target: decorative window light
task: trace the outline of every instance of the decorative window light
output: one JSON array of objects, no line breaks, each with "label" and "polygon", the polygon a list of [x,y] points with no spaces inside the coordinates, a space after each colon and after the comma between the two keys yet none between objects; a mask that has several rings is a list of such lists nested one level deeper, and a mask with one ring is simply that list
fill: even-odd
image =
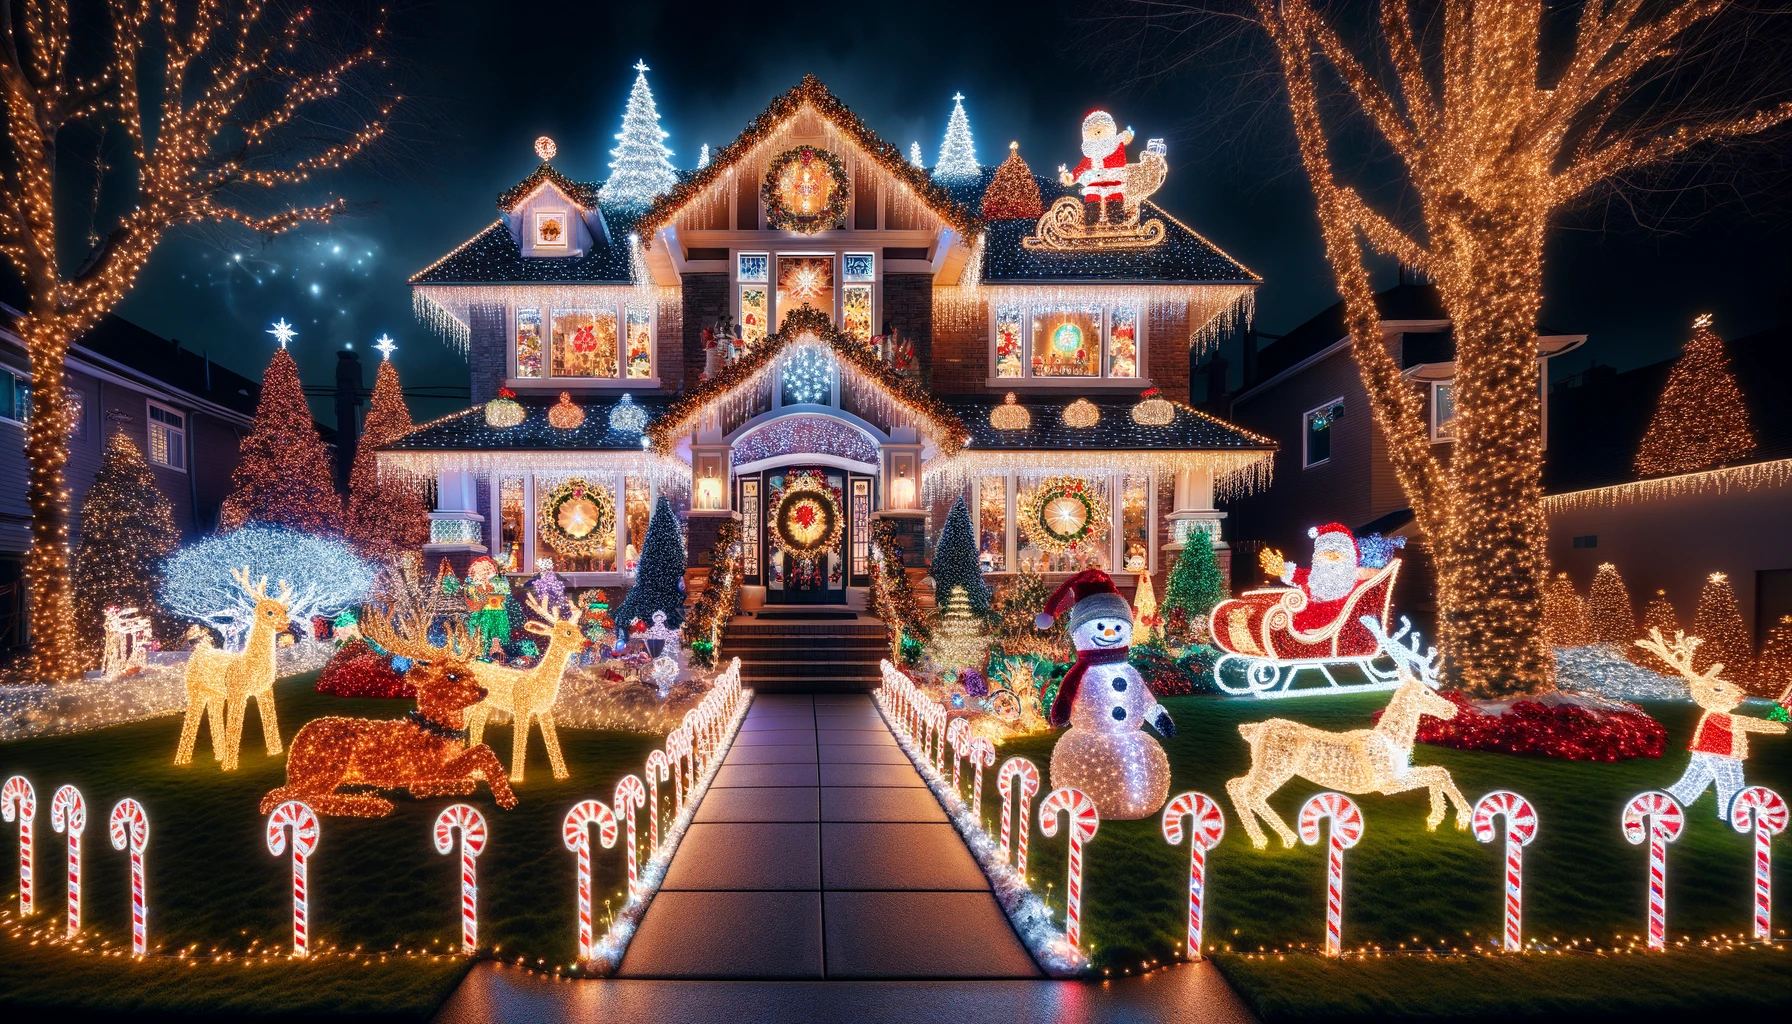
[{"label": "decorative window light", "polygon": [[185,471],[186,467],[185,452],[186,423],[184,414],[151,401],[148,405],[148,455],[151,463],[167,468]]}]

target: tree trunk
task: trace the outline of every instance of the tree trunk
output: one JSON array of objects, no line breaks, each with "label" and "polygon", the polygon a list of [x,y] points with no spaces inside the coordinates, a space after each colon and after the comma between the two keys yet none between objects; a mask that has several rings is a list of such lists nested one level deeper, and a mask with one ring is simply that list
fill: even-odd
[{"label": "tree trunk", "polygon": [[18,325],[28,349],[34,384],[31,415],[27,430],[28,494],[32,520],[32,542],[26,565],[27,607],[32,637],[31,673],[36,682],[61,682],[78,680],[85,666],[79,646],[73,597],[69,502],[64,476],[68,455],[68,403],[64,380],[64,364],[73,332],[64,324],[28,316]]},{"label": "tree trunk", "polygon": [[1552,685],[1552,657],[1543,635],[1542,592],[1544,583],[1546,526],[1541,505],[1542,429],[1536,330],[1541,291],[1543,217],[1519,203],[1494,209],[1473,208],[1439,234],[1444,246],[1456,250],[1438,261],[1438,282],[1456,339],[1456,437],[1449,473],[1455,485],[1452,513],[1441,537],[1433,537],[1439,564],[1440,647],[1447,652],[1457,685],[1476,697],[1499,697],[1540,692]]}]

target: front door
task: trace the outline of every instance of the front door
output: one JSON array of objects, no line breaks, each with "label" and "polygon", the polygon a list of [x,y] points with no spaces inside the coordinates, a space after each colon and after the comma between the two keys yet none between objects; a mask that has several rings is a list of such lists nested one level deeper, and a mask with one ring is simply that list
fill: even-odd
[{"label": "front door", "polygon": [[770,576],[767,582],[767,603],[806,604],[845,604],[847,567],[844,555],[850,517],[846,491],[847,475],[841,470],[825,467],[788,467],[767,472],[763,516],[767,535]]}]

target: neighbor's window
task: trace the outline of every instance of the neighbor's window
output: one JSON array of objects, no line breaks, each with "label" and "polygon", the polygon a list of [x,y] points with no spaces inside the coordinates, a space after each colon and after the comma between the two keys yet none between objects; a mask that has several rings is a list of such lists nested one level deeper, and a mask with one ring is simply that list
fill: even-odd
[{"label": "neighbor's window", "polygon": [[83,440],[87,437],[85,405],[85,392],[75,388],[67,388],[66,393],[67,411],[66,415],[69,426],[68,435],[71,440]]},{"label": "neighbor's window", "polygon": [[1306,468],[1316,466],[1329,460],[1332,452],[1332,436],[1335,425],[1344,414],[1343,400],[1335,400],[1326,405],[1306,413],[1304,417],[1303,463]]},{"label": "neighbor's window", "polygon": [[28,422],[30,415],[31,384],[28,379],[9,371],[0,370],[0,418],[22,423]]},{"label": "neighbor's window", "polygon": [[769,323],[769,255],[765,253],[741,253],[737,261],[737,279],[739,283],[739,313],[737,319],[743,342],[743,354],[750,351],[767,336]]},{"label": "neighbor's window", "polygon": [[148,455],[151,463],[173,469],[182,470],[186,468],[184,447],[186,428],[185,418],[182,414],[152,402],[148,406]]},{"label": "neighbor's window", "polygon": [[1437,382],[1432,385],[1431,419],[1431,436],[1433,441],[1453,441],[1455,437],[1455,425],[1456,412],[1454,404],[1454,382]]}]

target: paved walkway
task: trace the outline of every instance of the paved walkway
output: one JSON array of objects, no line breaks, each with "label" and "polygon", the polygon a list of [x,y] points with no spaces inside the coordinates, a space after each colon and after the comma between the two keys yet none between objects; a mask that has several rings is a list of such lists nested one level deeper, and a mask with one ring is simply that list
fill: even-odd
[{"label": "paved walkway", "polygon": [[[619,977],[673,979],[1038,979],[1040,974],[991,894],[987,880],[866,695],[862,694],[759,694],[681,845],[624,958]],[[625,1011],[625,1019],[695,1018],[649,1011]],[[727,1016],[734,997],[716,994],[715,1017]],[[813,999],[814,1012],[828,1017],[825,993]],[[585,1017],[570,1006],[559,1012]]]}]

